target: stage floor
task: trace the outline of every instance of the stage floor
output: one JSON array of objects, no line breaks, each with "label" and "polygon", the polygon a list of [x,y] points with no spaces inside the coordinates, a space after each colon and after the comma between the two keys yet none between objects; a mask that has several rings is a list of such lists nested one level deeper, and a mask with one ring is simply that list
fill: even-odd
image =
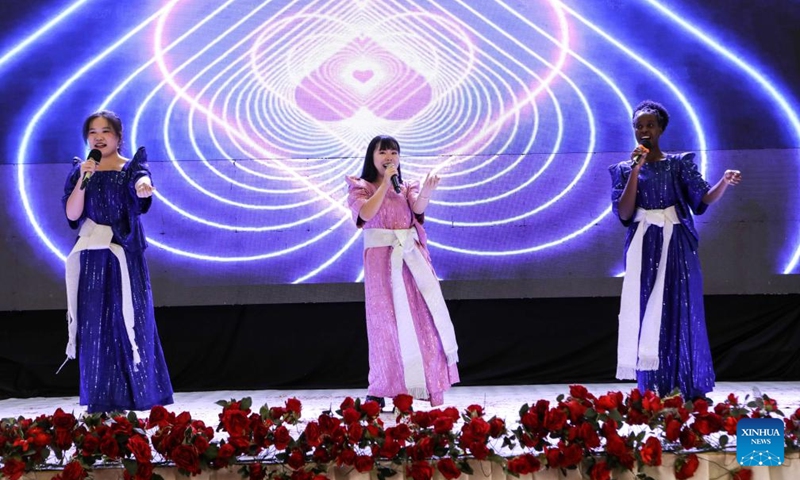
[{"label": "stage floor", "polygon": [[[193,418],[202,420],[209,426],[217,427],[221,406],[215,405],[217,401],[251,397],[254,412],[263,405],[274,406],[284,406],[286,400],[293,397],[299,399],[303,405],[302,414],[303,421],[314,419],[324,410],[336,410],[346,396],[364,398],[366,389],[296,389],[292,390],[280,390],[180,392],[174,395],[175,404],[165,407],[174,413],[189,412]],[[461,411],[468,406],[474,404],[482,405],[487,415],[503,418],[509,426],[516,424],[522,404],[531,404],[540,399],[554,401],[559,395],[569,393],[569,384],[549,384],[547,385],[483,386],[455,387],[445,394],[445,406],[454,406]],[[716,389],[708,395],[715,402],[722,402],[730,392],[737,395],[740,403],[759,394],[765,394],[776,400],[780,410],[788,416],[800,407],[800,382],[757,382],[718,382]],[[0,400],[0,418],[19,417],[35,417],[42,414],[51,414],[58,408],[79,416],[85,413],[85,408],[79,405],[79,397],[36,397],[32,398]],[[625,396],[635,387],[634,383],[584,384],[591,394],[597,396],[613,391],[621,391]],[[415,410],[431,410],[429,403],[415,400],[414,405]],[[392,415],[382,415],[383,422],[392,422]]]}]

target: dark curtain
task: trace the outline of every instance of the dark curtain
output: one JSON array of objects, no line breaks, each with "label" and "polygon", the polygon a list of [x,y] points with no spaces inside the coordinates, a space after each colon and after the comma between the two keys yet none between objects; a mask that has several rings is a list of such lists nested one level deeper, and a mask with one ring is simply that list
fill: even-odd
[{"label": "dark curtain", "polygon": [[[277,304],[200,307],[164,307],[155,309],[159,330],[175,391],[190,391],[271,389],[366,388],[367,369],[367,347],[363,303],[337,303],[333,304]],[[617,327],[618,297],[591,298],[462,300],[448,302],[459,343],[461,385],[480,385],[614,382]],[[718,381],[800,381],[800,295],[706,296],[706,317]],[[69,362],[59,375],[54,374],[63,360],[67,336],[64,310],[0,312],[0,397],[17,397],[78,395],[78,371],[76,361]]]}]

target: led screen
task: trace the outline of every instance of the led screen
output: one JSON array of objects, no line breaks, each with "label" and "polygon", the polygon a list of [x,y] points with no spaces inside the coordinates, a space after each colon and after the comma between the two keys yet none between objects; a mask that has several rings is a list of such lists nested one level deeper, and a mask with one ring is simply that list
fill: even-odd
[{"label": "led screen", "polygon": [[[2,184],[6,225],[3,282],[14,285],[4,302],[10,309],[63,307],[63,262],[76,236],[67,226],[59,200],[74,157],[85,158],[87,150],[79,132],[83,119],[92,111],[108,107],[124,120],[124,155],[146,146],[157,192],[153,209],[145,218],[150,263],[158,304],[341,300],[360,288],[363,241],[346,206],[345,175],[360,175],[367,141],[377,134],[391,134],[401,142],[403,178],[416,182],[432,171],[443,178],[425,217],[435,269],[451,296],[583,296],[616,294],[622,267],[624,229],[611,213],[609,165],[627,158],[634,145],[629,113],[637,102],[648,97],[666,104],[672,116],[661,145],[670,151],[695,151],[699,169],[714,183],[727,167],[743,170],[744,182],[698,220],[707,285],[712,293],[777,293],[796,290],[800,241],[796,211],[798,183],[798,5],[796,1],[671,2],[581,1],[231,1],[221,2],[12,2],[3,6],[0,80],[3,90]],[[36,281],[47,297],[18,286]],[[292,285],[302,286],[300,297],[286,296]]]}]

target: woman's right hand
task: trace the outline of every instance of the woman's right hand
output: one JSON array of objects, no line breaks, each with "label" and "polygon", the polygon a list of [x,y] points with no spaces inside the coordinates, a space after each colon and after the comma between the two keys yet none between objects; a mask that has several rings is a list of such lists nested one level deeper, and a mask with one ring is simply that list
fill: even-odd
[{"label": "woman's right hand", "polygon": [[87,159],[81,163],[80,169],[81,175],[82,180],[87,173],[92,174],[97,170],[97,163],[92,159]]},{"label": "woman's right hand", "polygon": [[638,145],[631,153],[630,157],[631,163],[632,168],[640,168],[644,162],[649,151],[650,150],[642,145]]},{"label": "woman's right hand", "polygon": [[383,184],[392,189],[393,187],[391,181],[391,177],[398,174],[398,168],[395,164],[391,163],[387,165],[386,164],[384,173]]}]

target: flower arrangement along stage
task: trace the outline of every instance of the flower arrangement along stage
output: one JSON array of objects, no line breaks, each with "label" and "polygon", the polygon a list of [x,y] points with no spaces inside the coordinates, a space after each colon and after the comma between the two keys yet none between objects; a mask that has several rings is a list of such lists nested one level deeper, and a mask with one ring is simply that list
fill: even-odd
[{"label": "flower arrangement along stage", "polygon": [[[34,470],[60,468],[53,480],[81,480],[91,476],[98,465],[119,465],[126,480],[161,479],[154,468],[173,465],[182,475],[193,476],[222,469],[235,470],[246,480],[324,480],[335,467],[368,474],[383,480],[397,474],[416,480],[431,480],[435,474],[449,480],[472,474],[477,461],[492,462],[514,477],[551,469],[573,478],[608,479],[624,474],[630,478],[649,479],[648,468],[662,466],[662,454],[674,455],[673,475],[680,480],[693,477],[705,452],[731,451],[738,421],[743,418],[776,417],[784,418],[786,451],[799,451],[800,409],[786,417],[766,394],[742,403],[732,394],[715,406],[700,398],[690,402],[677,395],[661,398],[651,391],[611,392],[596,397],[581,385],[572,385],[568,395],[562,395],[554,402],[543,400],[521,406],[513,427],[497,416],[490,417],[479,404],[460,411],[453,407],[416,412],[410,395],[394,397],[393,425],[385,426],[378,403],[345,398],[337,410],[324,412],[315,419],[301,420],[301,401],[291,398],[281,408],[264,406],[254,412],[250,398],[218,402],[221,408],[216,430],[185,412],[176,415],[163,407],[154,407],[146,419],[122,412],[83,415],[80,419],[59,409],[52,414],[31,418],[4,419],[0,424],[0,477],[15,480]],[[751,478],[752,470],[736,466],[725,470],[729,479],[744,480]]]}]

